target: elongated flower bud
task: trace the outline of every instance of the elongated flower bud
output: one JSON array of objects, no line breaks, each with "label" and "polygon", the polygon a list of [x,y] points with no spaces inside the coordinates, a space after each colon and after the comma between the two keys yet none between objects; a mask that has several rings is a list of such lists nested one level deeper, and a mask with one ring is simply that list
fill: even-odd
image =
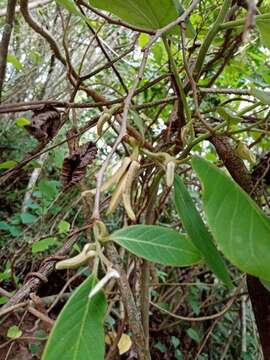
[{"label": "elongated flower bud", "polygon": [[112,269],[102,278],[90,292],[88,298],[89,296],[89,300],[90,299],[96,295],[108,282],[110,279],[115,278],[120,278],[120,274],[114,269]]},{"label": "elongated flower bud", "polygon": [[195,137],[194,130],[193,126],[191,122],[189,122],[184,126],[182,127],[181,132],[181,139],[184,145],[188,145],[193,141]]},{"label": "elongated flower bud", "polygon": [[132,221],[136,221],[136,216],[133,210],[131,202],[132,190],[132,184],[135,178],[140,167],[140,163],[138,161],[134,160],[131,164],[128,171],[127,178],[125,186],[125,190],[124,190],[122,198],[123,198],[123,202],[126,212],[128,216]]},{"label": "elongated flower bud", "polygon": [[[130,157],[125,157],[122,162],[121,164],[111,177],[110,177],[102,184],[101,188],[101,192],[103,192],[107,190],[119,182],[121,178],[124,174],[129,166],[131,162],[131,161]],[[82,194],[82,196],[87,196],[87,194],[95,195],[96,191],[96,189],[92,189],[90,190],[84,191]]]},{"label": "elongated flower bud", "polygon": [[96,256],[96,251],[92,250],[94,244],[86,244],[83,249],[82,252],[75,256],[71,258],[58,262],[55,267],[57,269],[55,270],[71,269],[76,268],[84,264],[92,257]]},{"label": "elongated flower bud", "polygon": [[103,113],[102,113],[97,123],[97,133],[99,137],[102,136],[103,132],[103,127],[105,123],[111,119],[112,115],[110,113],[106,112],[105,112]]},{"label": "elongated flower bud", "polygon": [[174,181],[175,167],[175,162],[171,160],[171,161],[168,162],[166,166],[166,184],[169,188],[170,187],[172,186]]},{"label": "elongated flower bud", "polygon": [[241,159],[246,160],[247,160],[252,163],[256,163],[256,158],[247,145],[241,142],[239,142],[239,143],[235,150],[234,149],[235,154],[241,158]]},{"label": "elongated flower bud", "polygon": [[117,186],[112,196],[110,204],[108,208],[107,213],[108,215],[114,212],[114,211],[120,202],[124,191],[128,173],[125,173],[122,177]]}]

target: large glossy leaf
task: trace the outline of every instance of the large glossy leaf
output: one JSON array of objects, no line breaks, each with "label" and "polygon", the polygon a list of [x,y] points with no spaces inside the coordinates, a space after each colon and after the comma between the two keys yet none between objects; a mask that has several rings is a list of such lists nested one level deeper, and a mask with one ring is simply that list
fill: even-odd
[{"label": "large glossy leaf", "polygon": [[224,254],[233,264],[243,271],[266,280],[270,280],[270,220],[247,194],[230,178],[222,171],[201,158],[194,158],[191,163],[202,183],[204,188],[203,195],[204,208],[207,216],[209,226],[217,243]]},{"label": "large glossy leaf", "polygon": [[232,283],[226,266],[220,254],[214,244],[212,236],[207,229],[199,213],[196,208],[188,191],[179,176],[175,176],[174,186],[175,194],[175,203],[177,211],[190,238],[193,243],[203,255],[204,258],[209,267],[228,287],[232,287]]},{"label": "large glossy leaf", "polygon": [[188,238],[171,229],[159,226],[145,225],[136,225],[132,226],[126,227],[116,231],[110,235],[110,239],[122,246],[134,254],[147,260],[166,265],[177,266],[188,266],[196,263],[200,261],[201,257],[197,249],[196,249]]},{"label": "large glossy leaf", "polygon": [[106,302],[104,294],[100,292],[90,299],[88,296],[90,291],[96,283],[96,279],[90,275],[73,294],[59,315],[47,342],[45,350],[41,360],[56,360],[54,359],[77,360],[87,359],[104,360],[105,346],[103,322],[106,310]]},{"label": "large glossy leaf", "polygon": [[[112,13],[131,25],[145,29],[150,29],[155,30],[163,27],[175,20],[184,10],[178,0],[158,0],[89,0],[90,4],[95,7]],[[189,21],[188,23],[189,35],[194,32],[194,30]]]}]

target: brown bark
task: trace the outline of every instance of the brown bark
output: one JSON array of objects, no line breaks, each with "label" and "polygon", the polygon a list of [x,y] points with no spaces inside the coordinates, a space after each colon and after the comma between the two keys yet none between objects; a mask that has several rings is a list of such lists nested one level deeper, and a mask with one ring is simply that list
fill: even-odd
[{"label": "brown bark", "polygon": [[8,0],[7,5],[6,16],[5,23],[3,29],[3,33],[0,45],[0,104],[1,102],[2,89],[5,77],[6,68],[8,51],[9,44],[12,31],[14,18],[15,14],[16,0]]}]

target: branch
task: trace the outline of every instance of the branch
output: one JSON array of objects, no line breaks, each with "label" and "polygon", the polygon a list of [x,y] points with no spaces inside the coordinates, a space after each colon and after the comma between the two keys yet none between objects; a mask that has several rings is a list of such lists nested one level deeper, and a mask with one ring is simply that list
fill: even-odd
[{"label": "branch", "polygon": [[203,65],[205,57],[210,46],[215,37],[219,30],[221,25],[225,19],[231,5],[231,0],[225,0],[217,18],[215,22],[211,28],[208,32],[201,46],[197,59],[194,69],[194,80],[196,81],[199,79],[200,75]]},{"label": "branch", "polygon": [[[57,258],[53,259],[54,258],[50,259],[43,261],[38,271],[41,277],[33,276],[34,277],[29,276],[29,279],[25,283],[14,296],[10,298],[10,299],[1,309],[7,311],[8,308],[12,307],[17,304],[22,302],[27,299],[32,292],[36,292],[42,284],[43,282],[40,277],[48,278],[54,270],[54,266],[57,261]],[[73,236],[67,238],[67,240],[63,246],[55,253],[56,257],[62,256],[68,253],[78,238],[79,234],[75,232],[75,234],[72,234]]]},{"label": "branch", "polygon": [[5,77],[6,66],[7,62],[8,49],[12,30],[15,12],[16,0],[8,0],[6,12],[6,17],[5,24],[3,29],[3,33],[0,45],[0,102],[1,104],[1,99],[2,89]]},{"label": "branch", "polygon": [[[40,6],[43,6],[51,2],[53,0],[36,0],[38,1],[34,1],[30,2],[28,7],[29,9],[33,9]],[[0,17],[6,16],[7,12],[7,9],[0,9]],[[20,6],[16,6],[15,9],[15,13],[19,13],[20,11]]]},{"label": "branch", "polygon": [[62,55],[59,46],[57,42],[49,31],[41,26],[32,16],[29,12],[28,5],[28,0],[20,0],[20,9],[23,16],[25,20],[28,24],[35,32],[39,33],[42,37],[46,39],[50,46],[56,57],[62,64],[66,66],[67,65],[66,60]]}]

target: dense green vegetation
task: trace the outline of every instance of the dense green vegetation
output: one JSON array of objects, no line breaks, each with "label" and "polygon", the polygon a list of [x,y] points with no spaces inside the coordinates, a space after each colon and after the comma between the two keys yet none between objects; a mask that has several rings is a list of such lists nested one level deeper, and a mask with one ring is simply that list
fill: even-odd
[{"label": "dense green vegetation", "polygon": [[7,359],[79,360],[126,359],[177,359],[182,360],[269,359],[270,265],[270,162],[269,141],[270,125],[270,0],[264,0],[146,0],[32,0],[0,0],[0,234],[1,254],[0,277],[0,358]]}]

